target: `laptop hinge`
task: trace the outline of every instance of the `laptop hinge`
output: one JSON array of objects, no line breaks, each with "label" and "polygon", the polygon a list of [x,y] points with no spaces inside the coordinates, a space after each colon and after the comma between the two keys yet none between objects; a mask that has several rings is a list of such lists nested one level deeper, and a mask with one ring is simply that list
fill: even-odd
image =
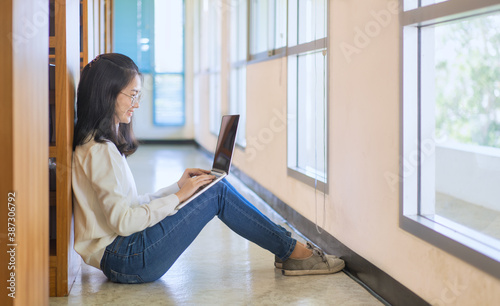
[{"label": "laptop hinge", "polygon": [[221,175],[225,174],[225,171],[218,170],[216,169],[212,169],[211,171]]}]

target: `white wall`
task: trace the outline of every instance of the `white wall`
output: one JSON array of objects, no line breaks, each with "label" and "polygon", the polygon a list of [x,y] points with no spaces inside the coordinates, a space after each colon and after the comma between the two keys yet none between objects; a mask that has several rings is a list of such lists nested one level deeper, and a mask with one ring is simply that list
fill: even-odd
[{"label": "white wall", "polygon": [[[330,0],[330,59],[329,168],[330,188],[325,209],[327,224],[319,224],[344,244],[386,272],[418,295],[433,304],[492,305],[500,301],[500,281],[399,228],[399,188],[383,176],[387,173],[399,174],[400,129],[399,125],[400,103],[399,73],[400,61],[398,16],[392,12],[397,2],[384,0]],[[311,221],[323,219],[323,195],[318,193],[316,204],[314,189],[288,176],[286,169],[286,130],[276,129],[270,142],[253,145],[249,142],[246,151],[237,149],[234,164],[285,202]],[[247,139],[257,139],[261,130],[269,128],[286,106],[286,85],[287,71],[286,58],[248,65],[247,70]],[[200,119],[195,126],[195,140],[210,151],[214,149],[215,137],[208,132],[208,98],[207,77],[202,75],[198,77],[200,83],[199,100],[195,112]],[[223,62],[222,81],[226,82],[228,72]]]},{"label": "white wall", "polygon": [[[134,132],[137,138],[143,140],[165,140],[194,139],[193,115],[192,104],[192,99],[186,99],[186,109],[185,126],[157,126],[153,124],[153,112],[152,89],[152,79],[151,75],[144,75],[144,82],[142,90],[143,96],[140,107],[135,111],[133,116]],[[188,83],[186,79],[186,88]],[[189,92],[193,92],[191,88]]]}]

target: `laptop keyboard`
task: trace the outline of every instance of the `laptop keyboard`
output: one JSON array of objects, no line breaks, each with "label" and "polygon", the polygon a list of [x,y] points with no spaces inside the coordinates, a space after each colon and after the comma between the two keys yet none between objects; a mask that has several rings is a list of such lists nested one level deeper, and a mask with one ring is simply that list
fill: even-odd
[{"label": "laptop keyboard", "polygon": [[[204,188],[210,184],[211,183],[204,185],[200,187],[195,191],[193,195],[197,194],[198,193],[204,189]],[[214,180],[220,177],[221,176],[223,175],[217,172],[211,171],[211,175],[213,175],[217,177]]]}]

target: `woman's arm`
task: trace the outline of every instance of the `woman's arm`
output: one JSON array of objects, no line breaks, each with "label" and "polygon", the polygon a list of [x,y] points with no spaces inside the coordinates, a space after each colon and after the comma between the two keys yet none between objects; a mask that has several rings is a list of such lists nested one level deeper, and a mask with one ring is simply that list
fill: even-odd
[{"label": "woman's arm", "polygon": [[174,194],[180,190],[178,185],[179,184],[175,183],[171,185],[163,188],[162,188],[157,191],[153,193],[149,193],[142,195],[137,196],[139,200],[139,204],[145,204],[149,203],[154,200]]},{"label": "woman's arm", "polygon": [[[103,213],[105,217],[109,227],[119,235],[126,236],[142,230],[155,224],[162,220],[167,216],[176,213],[175,207],[179,204],[179,200],[175,194],[171,194],[165,197],[156,198],[149,196],[151,200],[149,203],[141,205],[141,199],[137,194],[135,183],[125,158],[123,157],[112,143],[106,143],[102,144],[97,144],[91,147],[85,160],[83,167],[87,175],[96,194],[98,204],[100,208],[100,212],[95,213]],[[168,192],[174,189],[170,186],[160,192]],[[155,193],[156,197],[161,194]]]}]

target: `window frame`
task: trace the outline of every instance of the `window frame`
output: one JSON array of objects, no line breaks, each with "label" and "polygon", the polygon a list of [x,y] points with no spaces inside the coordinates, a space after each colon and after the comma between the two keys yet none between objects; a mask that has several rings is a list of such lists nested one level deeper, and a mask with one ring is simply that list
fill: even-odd
[{"label": "window frame", "polygon": [[[324,193],[329,195],[329,181],[328,176],[330,164],[329,161],[330,143],[329,138],[329,119],[330,105],[329,101],[330,95],[330,86],[328,86],[330,78],[330,64],[329,31],[330,17],[329,10],[331,1],[325,0],[326,8],[326,31],[325,33],[326,37],[317,39],[316,40],[304,43],[299,43],[298,38],[296,44],[289,46],[288,44],[290,37],[288,25],[290,18],[288,15],[290,11],[289,7],[290,3],[288,1],[287,12],[287,37],[286,56],[296,56],[300,54],[305,54],[322,49],[326,50],[326,76],[325,83],[327,84],[326,88],[325,107],[326,114],[325,129],[325,140],[326,138],[325,148],[326,152],[325,157],[325,161],[326,165],[325,170],[326,175],[325,182],[309,175],[295,167],[290,167],[289,157],[290,159],[289,147],[288,122],[287,125],[287,175]],[[287,114],[289,114],[289,108],[288,93],[287,96]],[[289,85],[289,80],[287,75],[287,88]],[[296,138],[299,136],[295,134]]]},{"label": "window frame", "polygon": [[[408,0],[400,0],[400,132],[400,156],[401,160],[399,170],[399,224],[400,228],[445,251],[459,258],[493,276],[500,280],[500,250],[492,247],[470,237],[468,228],[436,215],[431,216],[421,216],[421,209],[427,209],[421,205],[421,195],[422,155],[420,149],[423,139],[421,129],[422,103],[423,97],[421,75],[423,68],[421,58],[421,30],[426,27],[461,19],[500,11],[500,2],[492,0],[451,0],[414,8],[414,1]],[[492,239],[484,234],[484,240]],[[408,172],[408,167],[414,168]],[[482,236],[474,233],[476,237]]]},{"label": "window frame", "polygon": [[[253,0],[248,0],[248,10],[247,14],[248,18],[248,31],[247,52],[248,56],[247,60],[248,64],[252,64],[264,61],[271,60],[279,58],[286,56],[288,36],[288,9],[285,15],[285,45],[282,47],[276,48],[275,26],[270,27],[269,21],[278,19],[277,16],[277,11],[275,7],[272,17],[268,16],[268,22],[267,32],[273,34],[273,47],[270,49],[268,45],[267,51],[258,52],[257,54],[252,52],[253,39],[252,41],[253,33],[253,12],[254,8],[252,4]],[[269,0],[275,3],[280,0]],[[288,0],[287,3],[288,8]]]},{"label": "window frame", "polygon": [[217,45],[218,42],[221,43],[222,35],[222,22],[220,13],[221,7],[218,6],[221,4],[214,0],[208,0],[208,33],[212,32],[208,44],[208,70],[207,72],[209,80],[208,79],[209,95],[208,99],[209,107],[209,130],[212,135],[218,136],[220,124],[222,117],[222,82],[221,78],[222,68],[222,59],[220,49]]},{"label": "window frame", "polygon": [[[185,91],[186,87],[186,59],[185,55],[186,41],[186,30],[185,26],[186,16],[186,1],[182,0],[183,9],[183,13],[182,17],[183,21],[182,29],[183,45],[182,72],[156,72],[155,67],[155,48],[156,44],[155,37],[155,17],[154,10],[155,0],[142,1],[139,12],[137,4],[134,5],[135,11],[133,22],[128,22],[136,25],[135,28],[140,35],[130,40],[128,35],[115,35],[120,32],[115,30],[114,40],[114,44],[117,45],[117,38],[120,42],[118,52],[124,53],[131,57],[138,66],[142,74],[151,76],[152,84],[143,84],[143,89],[147,86],[151,86],[151,114],[150,112],[152,126],[160,128],[167,127],[184,127],[186,122],[186,95]],[[156,99],[157,89],[155,84],[155,80],[157,75],[177,75],[182,77],[181,97],[182,101],[182,120],[177,123],[166,123],[158,122],[157,117],[157,103]],[[118,18],[114,18],[113,27],[117,27]],[[147,42],[141,42],[138,38],[143,38],[149,37]],[[125,7],[129,8],[127,4],[122,3],[119,7],[121,8]],[[115,15],[118,6],[114,6],[113,11]],[[142,50],[143,45],[148,45],[148,49]],[[137,22],[140,14],[141,19],[139,23]]]},{"label": "window frame", "polygon": [[[248,13],[249,4],[249,0],[235,0],[236,4],[231,5],[230,18],[230,32],[229,36],[232,44],[236,44],[234,48],[229,48],[230,53],[228,87],[229,92],[228,97],[228,107],[229,113],[235,114],[240,113],[240,121],[238,133],[236,140],[236,145],[243,149],[246,149],[246,71],[248,55],[248,21],[249,11]],[[244,7],[244,20],[239,19],[240,13]],[[245,33],[245,37],[240,37],[239,35],[242,26]],[[242,85],[240,74],[244,74],[245,83]],[[236,101],[232,100],[234,91],[236,94]],[[233,81],[233,73],[234,73],[236,77]],[[245,96],[242,100],[241,96]],[[231,32],[236,30],[236,33]]]},{"label": "window frame", "polygon": [[[152,93],[152,104],[153,126],[158,127],[184,127],[186,123],[186,76],[186,5],[186,1],[182,0],[182,35],[183,39],[182,62],[182,72],[156,72],[155,65],[156,67],[156,62],[155,58],[156,54],[156,47],[155,49],[156,41],[155,35],[156,33],[156,27],[154,26],[154,22],[155,18],[153,18],[152,36],[153,38],[151,39],[153,48],[150,53],[151,63],[151,70],[147,73],[151,75],[153,88]],[[165,123],[157,122],[157,104],[156,95],[157,91],[156,80],[156,76],[164,76],[162,75],[174,76],[178,76],[182,77],[182,86],[181,90],[182,94],[182,112],[183,114],[181,123]],[[154,0],[153,3],[154,6]],[[153,14],[154,17],[154,11]]]},{"label": "window frame", "polygon": [[[151,69],[148,74],[150,74],[152,78],[153,89],[152,92],[152,105],[153,125],[159,127],[184,127],[186,123],[186,99],[185,101],[186,93],[186,55],[186,1],[182,0],[182,35],[183,39],[182,62],[182,72],[156,72],[155,65],[156,67],[156,62],[155,58],[156,54],[156,47],[155,49],[156,41],[155,37],[156,31],[156,27],[153,26],[152,42],[153,47],[150,56],[152,62]],[[182,94],[182,112],[183,114],[181,123],[163,123],[157,122],[157,114],[156,110],[157,106],[156,94],[157,90],[156,82],[156,76],[164,76],[162,75],[173,76],[178,76],[182,77],[182,86],[181,90]],[[153,25],[154,25],[155,18],[153,18]]]}]

